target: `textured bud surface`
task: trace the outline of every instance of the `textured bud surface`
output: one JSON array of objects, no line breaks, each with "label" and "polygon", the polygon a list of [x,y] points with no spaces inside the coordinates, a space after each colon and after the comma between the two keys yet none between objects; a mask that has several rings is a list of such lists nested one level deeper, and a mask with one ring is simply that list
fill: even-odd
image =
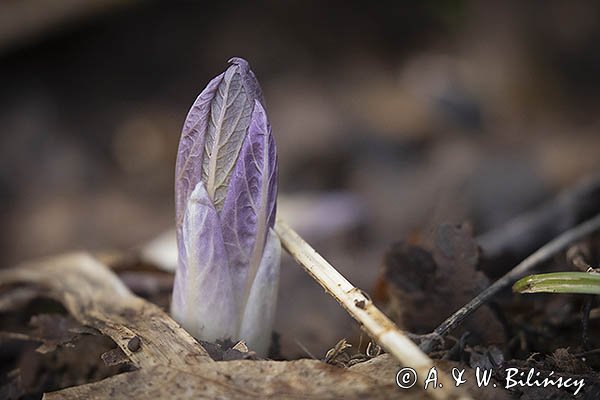
[{"label": "textured bud surface", "polygon": [[213,341],[219,339],[246,340],[250,348],[264,355],[269,345],[277,292],[281,247],[277,236],[272,229],[275,220],[277,188],[277,160],[275,144],[264,108],[260,86],[245,60],[233,57],[230,67],[222,74],[213,79],[195,101],[185,121],[178,151],[175,186],[177,233],[179,257],[175,280],[171,310],[175,319],[198,339]]}]

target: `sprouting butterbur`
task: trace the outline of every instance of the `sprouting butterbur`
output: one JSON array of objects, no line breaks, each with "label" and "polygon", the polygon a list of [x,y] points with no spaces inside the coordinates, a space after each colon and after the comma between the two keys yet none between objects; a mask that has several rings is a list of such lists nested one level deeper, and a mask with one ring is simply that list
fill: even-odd
[{"label": "sprouting butterbur", "polygon": [[275,219],[277,188],[277,160],[275,144],[264,106],[261,88],[245,60],[233,57],[227,70],[212,80],[195,101],[185,120],[178,151],[175,185],[177,238],[179,259],[175,277],[171,310],[173,317],[196,338],[209,341],[228,339],[245,340],[250,348],[263,355],[268,351],[275,310],[279,273],[281,246],[273,227]]}]

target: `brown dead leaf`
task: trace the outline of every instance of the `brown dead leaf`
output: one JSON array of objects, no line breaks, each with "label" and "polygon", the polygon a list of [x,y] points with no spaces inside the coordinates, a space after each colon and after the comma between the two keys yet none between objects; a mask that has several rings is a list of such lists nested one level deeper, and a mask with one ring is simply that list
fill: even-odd
[{"label": "brown dead leaf", "polygon": [[[90,326],[113,339],[136,367],[142,367],[160,364],[185,365],[191,360],[198,362],[208,362],[212,361],[204,349],[172,319],[156,306],[133,295],[114,273],[105,266],[85,253],[75,253],[22,265],[12,269],[0,271],[0,286],[16,284],[42,288],[45,296],[55,299],[64,305],[72,317],[84,325]],[[128,347],[129,340],[138,335],[145,344],[143,351],[132,352]]]},{"label": "brown dead leaf", "polygon": [[312,360],[300,360],[288,362],[268,361],[235,361],[198,364],[185,370],[180,370],[163,366],[157,366],[115,376],[100,382],[80,386],[45,395],[44,400],[64,400],[88,398],[114,398],[115,394],[120,398],[135,399],[166,399],[183,398],[206,399],[346,399],[387,399],[397,397],[401,392],[404,398],[422,399],[422,393],[417,390],[402,393],[394,384],[395,371],[388,375],[385,384],[367,374],[353,372]]},{"label": "brown dead leaf", "polygon": [[106,352],[101,355],[101,358],[105,365],[110,366],[125,364],[129,363],[129,359],[126,355],[121,349],[117,347]]},{"label": "brown dead leaf", "polygon": [[55,350],[57,346],[72,346],[72,342],[82,334],[86,334],[99,335],[97,331],[83,326],[72,318],[58,314],[40,314],[32,317],[30,323],[33,328],[32,336],[43,343],[35,350],[41,353],[47,353]]},{"label": "brown dead leaf", "polygon": [[[68,388],[45,394],[44,399],[118,398],[136,399],[209,398],[245,399],[252,398],[262,399],[311,398],[385,399],[395,397],[400,393],[395,383],[395,366],[382,371],[374,370],[358,372],[325,364],[317,360],[279,361],[238,360],[213,362],[204,348],[159,308],[132,294],[113,272],[87,254],[77,253],[26,264],[13,269],[0,271],[0,286],[6,290],[16,286],[34,288],[39,294],[59,301],[79,324],[92,328],[111,338],[118,347],[109,351],[103,350],[102,359],[109,364],[128,363],[137,370],[112,376],[101,381]],[[40,317],[36,321],[37,326],[55,333],[69,333],[72,329],[67,321]],[[423,398],[423,393],[416,388],[408,392],[401,392],[409,398]],[[241,353],[244,359],[244,347],[240,345],[228,350]],[[102,336],[82,335],[82,338],[106,338]]]},{"label": "brown dead leaf", "polygon": [[[404,243],[395,243],[387,253],[384,260],[383,286],[386,294],[378,297],[387,301],[386,311],[402,327],[414,333],[425,333],[430,332],[449,315],[461,307],[488,286],[489,282],[483,273],[477,270],[479,259],[479,250],[468,225],[441,225],[434,232],[430,245],[431,251]],[[487,343],[502,343],[504,339],[503,328],[492,312],[485,306],[475,312],[475,316],[466,321],[463,328],[456,331],[458,335],[465,330],[471,331],[472,336]]]}]

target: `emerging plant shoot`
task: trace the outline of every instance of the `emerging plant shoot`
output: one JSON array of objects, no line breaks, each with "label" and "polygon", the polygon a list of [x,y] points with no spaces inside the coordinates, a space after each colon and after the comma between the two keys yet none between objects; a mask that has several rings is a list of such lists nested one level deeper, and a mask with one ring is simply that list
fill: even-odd
[{"label": "emerging plant shoot", "polygon": [[210,82],[194,103],[185,120],[179,145],[176,167],[175,188],[178,261],[174,284],[171,311],[173,318],[198,339],[213,341],[221,339],[245,340],[249,347],[262,355],[266,354],[270,341],[275,309],[279,276],[281,245],[273,229],[275,219],[277,190],[277,160],[275,143],[263,104],[262,91],[247,62],[240,58],[232,58],[228,69]]}]

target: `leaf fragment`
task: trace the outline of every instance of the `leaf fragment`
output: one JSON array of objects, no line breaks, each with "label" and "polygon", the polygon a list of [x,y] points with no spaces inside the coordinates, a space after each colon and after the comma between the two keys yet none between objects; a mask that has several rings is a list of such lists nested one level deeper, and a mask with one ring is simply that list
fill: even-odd
[{"label": "leaf fragment", "polygon": [[520,293],[539,293],[543,292],[550,293],[569,293],[592,294],[600,294],[600,274],[592,272],[559,272],[552,273],[533,275],[528,276],[517,281],[513,286],[513,291]]}]

